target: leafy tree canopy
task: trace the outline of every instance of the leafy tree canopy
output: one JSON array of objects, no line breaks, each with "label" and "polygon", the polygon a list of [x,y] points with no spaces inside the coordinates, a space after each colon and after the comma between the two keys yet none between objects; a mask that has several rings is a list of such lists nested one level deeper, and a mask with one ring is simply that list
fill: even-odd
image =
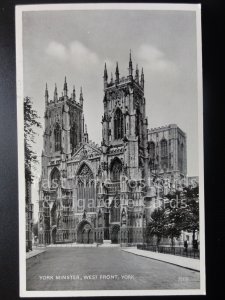
[{"label": "leafy tree canopy", "polygon": [[25,176],[26,182],[32,182],[33,180],[33,176],[31,172],[31,166],[32,164],[36,164],[38,162],[36,153],[33,151],[32,146],[35,142],[35,137],[37,133],[36,133],[35,129],[40,128],[41,128],[41,123],[38,121],[39,117],[36,111],[32,108],[33,104],[30,97],[25,97],[24,100],[24,133],[25,161]]}]

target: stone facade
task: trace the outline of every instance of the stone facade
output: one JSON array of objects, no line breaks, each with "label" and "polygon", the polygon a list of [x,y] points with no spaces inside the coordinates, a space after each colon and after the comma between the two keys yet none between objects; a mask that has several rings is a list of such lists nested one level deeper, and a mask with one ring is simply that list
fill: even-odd
[{"label": "stone facade", "polygon": [[164,174],[162,173],[172,174],[179,177],[179,176],[186,177],[187,171],[186,134],[175,124],[170,124],[170,125],[152,129],[148,130],[148,148],[150,168],[153,173]]},{"label": "stone facade", "polygon": [[[44,147],[42,155],[42,174],[40,179],[39,198],[39,243],[64,243],[69,242],[86,243],[101,242],[108,239],[113,243],[139,243],[143,242],[146,223],[146,203],[145,199],[148,193],[149,178],[163,172],[172,176],[186,176],[186,135],[175,125],[171,125],[161,128],[148,130],[148,121],[145,114],[144,77],[143,68],[140,76],[138,67],[133,75],[132,59],[130,54],[128,73],[128,77],[120,77],[118,63],[116,67],[115,78],[108,79],[107,69],[105,64],[103,80],[104,86],[104,94],[103,98],[104,112],[102,119],[102,142],[100,147],[89,140],[83,114],[83,95],[81,90],[78,102],[76,99],[75,88],[69,97],[66,80],[64,84],[63,95],[58,97],[56,86],[53,100],[49,100],[48,90],[46,85],[45,100],[46,105],[45,114]],[[156,147],[153,154],[153,142]],[[182,144],[182,155],[180,148]]]}]

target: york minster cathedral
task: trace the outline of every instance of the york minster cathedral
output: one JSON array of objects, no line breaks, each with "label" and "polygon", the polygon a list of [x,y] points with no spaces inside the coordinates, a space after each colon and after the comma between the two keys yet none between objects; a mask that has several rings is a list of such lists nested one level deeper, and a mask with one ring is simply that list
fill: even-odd
[{"label": "york minster cathedral", "polygon": [[158,196],[150,188],[151,179],[159,176],[172,179],[181,178],[186,178],[187,168],[186,135],[177,125],[173,124],[152,129],[148,129],[148,120],[146,116],[146,100],[144,94],[145,79],[143,70],[133,70],[132,59],[130,54],[128,65],[128,74],[124,77],[120,76],[118,63],[116,64],[115,77],[108,78],[107,68],[105,64],[103,79],[104,91],[102,102],[104,113],[101,120],[102,128],[102,140],[100,146],[90,141],[85,123],[83,108],[84,98],[82,88],[77,96],[74,86],[70,94],[65,80],[62,95],[58,96],[57,87],[55,86],[53,98],[50,99],[47,84],[45,92],[45,106],[42,159],[42,171],[39,186],[39,244],[76,243],[100,243],[109,242],[115,244],[135,244],[144,242],[145,230],[149,216],[151,203]]}]

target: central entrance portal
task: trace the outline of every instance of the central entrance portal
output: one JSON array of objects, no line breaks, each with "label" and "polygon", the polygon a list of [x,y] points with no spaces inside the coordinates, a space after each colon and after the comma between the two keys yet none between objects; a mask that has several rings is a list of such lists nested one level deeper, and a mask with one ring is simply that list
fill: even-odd
[{"label": "central entrance portal", "polygon": [[116,244],[120,243],[120,227],[119,225],[115,225],[112,227],[111,236],[111,240],[112,244]]},{"label": "central entrance portal", "polygon": [[93,237],[93,230],[89,222],[85,220],[86,221],[83,221],[79,224],[77,232],[77,242],[79,243],[90,244],[94,242]]}]

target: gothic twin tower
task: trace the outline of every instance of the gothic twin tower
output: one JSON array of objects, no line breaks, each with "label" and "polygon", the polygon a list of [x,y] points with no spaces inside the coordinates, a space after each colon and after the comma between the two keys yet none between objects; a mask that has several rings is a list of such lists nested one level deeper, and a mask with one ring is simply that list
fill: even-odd
[{"label": "gothic twin tower", "polygon": [[[179,141],[186,142],[185,134],[175,125],[170,125],[158,131],[149,131],[145,108],[144,85],[144,77],[143,68],[140,77],[138,67],[133,75],[132,59],[130,53],[128,75],[120,78],[118,62],[116,66],[115,79],[108,80],[108,75],[106,65],[104,71],[104,95],[103,99],[104,113],[102,117],[102,140],[101,147],[90,141],[84,124],[83,103],[83,94],[81,88],[79,101],[76,100],[75,87],[70,97],[68,94],[67,83],[65,79],[62,96],[58,96],[56,86],[54,93],[53,100],[49,100],[49,95],[46,85],[45,98],[45,113],[44,148],[42,154],[42,174],[40,179],[39,200],[39,243],[59,243],[68,242],[85,243],[102,242],[109,239],[113,243],[138,243],[143,241],[145,229],[149,217],[146,208],[145,197],[147,192],[137,183],[143,180],[147,185],[147,180],[153,172],[181,173],[185,175],[185,166],[179,170],[175,156],[171,157],[171,151],[175,151]],[[131,181],[138,184],[130,185]],[[127,181],[121,181],[122,176]],[[182,155],[185,160],[185,151]],[[132,207],[128,204],[132,201]]]}]

